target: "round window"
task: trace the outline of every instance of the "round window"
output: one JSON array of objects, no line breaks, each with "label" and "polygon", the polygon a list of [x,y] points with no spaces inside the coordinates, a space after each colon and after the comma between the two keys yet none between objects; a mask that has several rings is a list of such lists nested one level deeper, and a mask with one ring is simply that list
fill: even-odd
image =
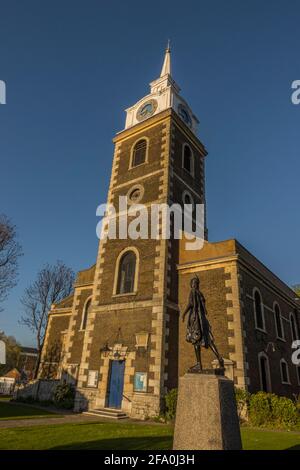
[{"label": "round window", "polygon": [[136,201],[140,200],[141,194],[141,192],[139,188],[134,189],[131,193],[130,192],[129,198],[132,202],[136,202]]},{"label": "round window", "polygon": [[136,185],[129,190],[127,194],[128,203],[131,204],[136,204],[141,201],[142,198],[144,194],[144,190],[143,186],[139,185]]}]

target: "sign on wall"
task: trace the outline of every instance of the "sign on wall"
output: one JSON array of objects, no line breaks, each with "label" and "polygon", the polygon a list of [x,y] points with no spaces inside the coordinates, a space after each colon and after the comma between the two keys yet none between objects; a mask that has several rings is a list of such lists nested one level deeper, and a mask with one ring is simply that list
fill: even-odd
[{"label": "sign on wall", "polygon": [[145,372],[136,372],[134,378],[134,389],[135,391],[146,392],[147,390],[147,373]]},{"label": "sign on wall", "polygon": [[6,364],[6,345],[4,341],[2,340],[0,340],[0,364]]}]

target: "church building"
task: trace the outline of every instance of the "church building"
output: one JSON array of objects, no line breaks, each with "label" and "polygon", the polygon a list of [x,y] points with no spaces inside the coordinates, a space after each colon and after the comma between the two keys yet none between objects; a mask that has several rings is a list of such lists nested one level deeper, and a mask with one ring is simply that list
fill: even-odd
[{"label": "church building", "polygon": [[[75,411],[100,410],[107,413],[117,410],[129,416],[140,419],[156,416],[161,412],[166,392],[178,386],[178,377],[184,374],[195,362],[193,346],[185,342],[186,326],[181,320],[181,314],[186,306],[192,277],[199,276],[216,345],[225,362],[225,375],[232,379],[236,386],[253,392],[264,390],[291,397],[300,393],[300,367],[292,363],[292,342],[299,337],[299,324],[300,300],[293,291],[235,239],[213,243],[208,241],[206,226],[203,249],[186,251],[185,240],[107,238],[100,241],[96,264],[78,273],[72,295],[51,307],[39,369],[39,378],[67,381],[76,385]],[[119,196],[127,196],[128,204],[139,203],[149,207],[153,204],[205,204],[205,169],[206,149],[198,137],[198,120],[192,109],[182,96],[178,85],[172,77],[170,47],[166,51],[160,76],[150,84],[150,93],[126,110],[125,129],[115,135],[113,161],[107,202],[118,208]],[[217,361],[209,349],[203,352],[203,366],[211,368],[217,366]]]}]

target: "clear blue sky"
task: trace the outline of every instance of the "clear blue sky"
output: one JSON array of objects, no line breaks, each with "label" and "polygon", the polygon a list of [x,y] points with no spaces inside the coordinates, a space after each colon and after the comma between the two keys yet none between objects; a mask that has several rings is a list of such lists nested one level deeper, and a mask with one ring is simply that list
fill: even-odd
[{"label": "clear blue sky", "polygon": [[7,104],[0,107],[0,212],[6,213],[17,225],[24,252],[20,267],[19,284],[10,294],[0,318],[0,327],[26,345],[34,344],[30,333],[18,324],[21,294],[43,264],[61,259],[76,270],[87,267],[95,262],[97,248],[95,211],[97,204],[105,202],[112,161],[112,138],[116,132],[123,129],[125,121],[124,109],[149,92],[148,83],[159,75],[167,38],[172,41],[173,76],[182,88],[182,93],[200,119],[199,135],[209,152],[207,160],[207,194],[209,238],[214,241],[235,237],[290,285],[300,281],[299,158],[300,106],[291,105],[291,82],[300,78],[299,38],[300,4],[298,0],[280,1],[262,0],[158,1],[82,1],[70,0],[18,1],[0,2],[0,79],[7,83]]}]

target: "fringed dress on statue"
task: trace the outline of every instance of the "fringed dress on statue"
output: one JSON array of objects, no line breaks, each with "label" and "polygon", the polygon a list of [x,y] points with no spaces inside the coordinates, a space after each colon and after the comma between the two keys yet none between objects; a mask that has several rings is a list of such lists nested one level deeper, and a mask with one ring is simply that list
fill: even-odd
[{"label": "fringed dress on statue", "polygon": [[210,344],[213,339],[209,322],[207,319],[206,314],[205,300],[204,297],[200,291],[193,290],[190,292],[189,303],[190,308],[187,326],[186,341],[191,343],[194,345],[199,345],[208,348]]}]

